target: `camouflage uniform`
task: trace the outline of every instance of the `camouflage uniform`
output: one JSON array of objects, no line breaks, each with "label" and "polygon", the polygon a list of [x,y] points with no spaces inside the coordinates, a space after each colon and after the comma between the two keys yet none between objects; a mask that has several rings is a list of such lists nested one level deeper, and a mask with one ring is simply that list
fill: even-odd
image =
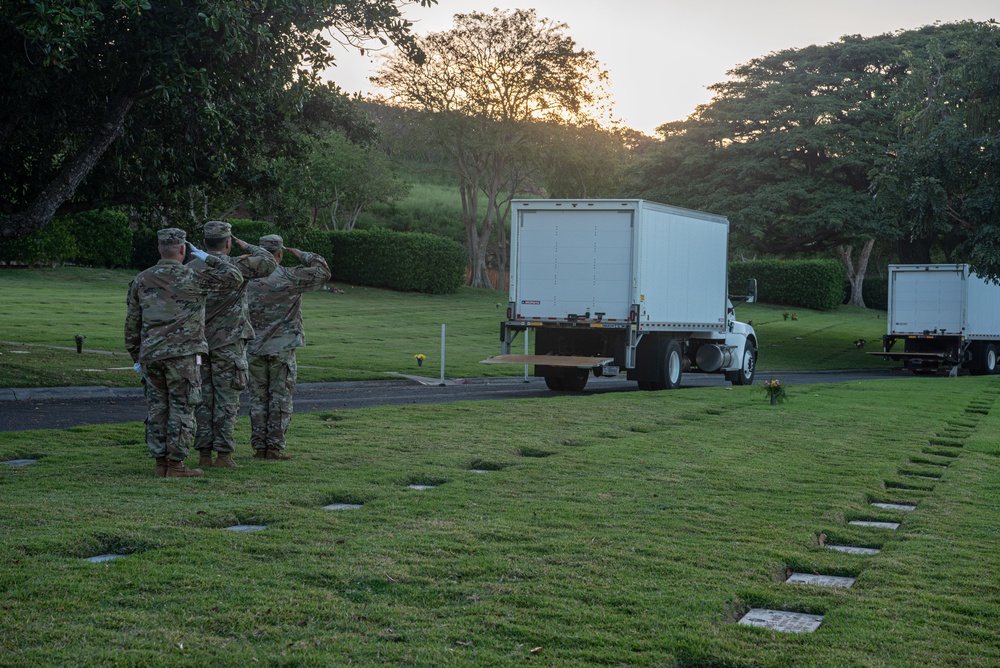
[{"label": "camouflage uniform", "polygon": [[[146,438],[151,456],[179,462],[186,458],[195,430],[194,406],[201,401],[200,358],[208,349],[204,336],[204,297],[213,292],[234,290],[244,279],[237,268],[217,258],[209,257],[204,270],[196,271],[176,260],[161,259],[156,265],[138,274],[129,287],[124,331],[126,348],[134,361],[140,363],[146,387],[145,392],[149,406],[146,424]],[[158,232],[160,243],[185,243],[184,230],[169,228]]]},{"label": "camouflage uniform", "polygon": [[[300,256],[301,267],[291,268],[280,266],[269,277],[251,281],[248,293],[251,323],[257,336],[248,344],[250,383],[251,446],[259,453],[284,450],[285,434],[292,415],[292,397],[297,373],[295,349],[305,344],[301,310],[302,293],[320,289],[331,276],[327,263],[319,254],[302,252]],[[282,239],[277,235],[268,235],[260,239],[260,245],[274,253],[282,249]]]},{"label": "camouflage uniform", "polygon": [[[207,295],[205,306],[205,332],[209,351],[201,366],[202,400],[196,411],[197,429],[195,448],[203,452],[214,450],[219,453],[233,453],[236,447],[233,433],[240,406],[240,394],[248,383],[248,365],[245,353],[246,341],[254,337],[254,331],[250,324],[246,294],[249,280],[269,276],[277,266],[273,255],[261,247],[247,244],[250,255],[231,258],[221,251],[209,251],[210,254],[238,268],[245,281],[234,291]],[[224,239],[231,236],[231,225],[220,221],[209,221],[205,226],[205,239]],[[188,264],[192,269],[201,270],[207,266],[206,261],[197,259]]]}]

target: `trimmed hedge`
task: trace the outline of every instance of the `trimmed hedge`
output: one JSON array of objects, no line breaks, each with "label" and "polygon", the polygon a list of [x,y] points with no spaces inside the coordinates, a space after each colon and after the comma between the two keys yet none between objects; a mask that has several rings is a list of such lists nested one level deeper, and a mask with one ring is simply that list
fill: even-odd
[{"label": "trimmed hedge", "polygon": [[[263,221],[230,219],[235,236],[255,245],[263,235],[280,233],[287,246],[321,254],[330,264],[334,280],[402,291],[415,291],[433,294],[455,293],[464,283],[467,260],[463,246],[449,239],[426,233],[395,232],[381,228],[369,230],[335,231],[312,230],[284,232],[271,223]],[[81,264],[111,267],[129,267],[139,270],[155,265],[159,260],[156,231],[130,230],[125,214],[107,211],[95,211],[74,216],[54,219],[40,231],[30,236],[0,246],[0,261],[30,264],[75,261]],[[188,230],[188,239],[200,247],[200,238]],[[288,254],[283,262],[294,266],[295,258]]]},{"label": "trimmed hedge", "polygon": [[866,307],[876,309],[887,310],[888,306],[888,276],[866,276],[863,282],[863,287],[862,292]]},{"label": "trimmed hedge", "polygon": [[[332,274],[332,280],[402,291],[414,291],[432,294],[447,294],[456,292],[464,283],[467,258],[462,245],[443,237],[424,233],[395,232],[381,228],[368,230],[332,231],[313,230],[284,232],[263,221],[229,220],[236,235],[245,241],[256,244],[262,235],[277,233],[283,237],[285,245],[305,251],[319,253],[328,261]],[[287,253],[282,264],[295,265],[295,259]]]},{"label": "trimmed hedge", "polygon": [[846,271],[842,263],[836,260],[764,260],[731,263],[729,270],[730,292],[741,294],[749,278],[756,278],[758,282],[758,300],[762,302],[822,310],[832,309],[843,303]]},{"label": "trimmed hedge", "polygon": [[77,245],[71,227],[71,221],[65,217],[53,219],[42,229],[28,236],[3,243],[0,247],[0,261],[17,264],[31,265],[40,264],[58,264],[72,259],[76,254]]},{"label": "trimmed hedge", "polygon": [[75,239],[76,251],[73,259],[77,264],[112,268],[122,268],[130,265],[132,257],[133,230],[129,227],[127,215],[121,212],[109,211],[92,211],[77,214],[69,219],[69,228]]},{"label": "trimmed hedge", "polygon": [[422,233],[398,233],[378,228],[370,230],[335,231],[327,233],[332,245],[330,259],[334,280],[388,288],[401,291],[416,291],[433,294],[447,294],[456,292],[464,283],[467,258],[463,247],[454,241],[434,235]]}]

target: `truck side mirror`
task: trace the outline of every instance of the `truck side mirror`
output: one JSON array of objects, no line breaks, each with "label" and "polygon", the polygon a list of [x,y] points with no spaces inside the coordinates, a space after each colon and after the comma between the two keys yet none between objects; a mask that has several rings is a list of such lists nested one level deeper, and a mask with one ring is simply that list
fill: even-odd
[{"label": "truck side mirror", "polygon": [[747,280],[747,286],[746,290],[747,294],[747,298],[746,303],[755,303],[757,299],[757,281],[754,277]]}]

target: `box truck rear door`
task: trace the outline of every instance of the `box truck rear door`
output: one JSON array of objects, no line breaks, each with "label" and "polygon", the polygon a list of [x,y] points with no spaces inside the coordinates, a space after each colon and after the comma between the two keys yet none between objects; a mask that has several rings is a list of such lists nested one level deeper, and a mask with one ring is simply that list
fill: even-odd
[{"label": "box truck rear door", "polygon": [[603,322],[627,320],[631,301],[632,251],[634,224],[632,210],[563,210],[522,210],[518,223],[516,288],[517,310],[520,317],[531,319],[563,319],[572,314],[582,317],[589,312],[591,321],[603,312]]}]

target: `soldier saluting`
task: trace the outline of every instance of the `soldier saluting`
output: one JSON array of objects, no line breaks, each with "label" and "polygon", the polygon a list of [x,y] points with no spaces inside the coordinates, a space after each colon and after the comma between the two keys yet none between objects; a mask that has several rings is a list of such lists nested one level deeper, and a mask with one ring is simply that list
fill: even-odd
[{"label": "soldier saluting", "polygon": [[[138,274],[129,286],[124,334],[126,348],[145,380],[148,409],[146,437],[150,455],[156,459],[156,477],[189,477],[202,475],[201,469],[189,469],[184,465],[196,428],[195,407],[201,400],[200,358],[208,352],[204,329],[205,297],[211,293],[231,291],[243,284],[243,276],[236,266],[187,244],[185,231],[175,228],[158,230],[158,249],[161,259],[156,265]],[[205,268],[196,271],[182,263],[189,252],[205,262]]]},{"label": "soldier saluting", "polygon": [[[274,254],[279,266],[269,277],[251,281],[248,290],[251,323],[257,336],[249,343],[251,442],[256,459],[286,460],[290,458],[285,452],[285,434],[292,415],[292,398],[297,374],[296,349],[305,343],[301,309],[302,293],[320,289],[332,276],[327,263],[319,254],[284,247],[280,235],[267,235],[260,238],[260,245]],[[303,266],[292,268],[281,266],[285,251],[294,256]]]},{"label": "soldier saluting", "polygon": [[[230,224],[222,221],[208,221],[204,227],[205,248],[209,254],[238,267],[244,280],[234,291],[210,293],[205,300],[205,334],[209,351],[201,366],[202,401],[196,410],[197,428],[194,447],[200,451],[199,466],[234,468],[238,466],[233,459],[235,444],[233,434],[240,407],[240,393],[248,383],[248,365],[246,355],[246,342],[255,336],[250,322],[246,294],[249,280],[269,276],[278,265],[274,257],[268,250],[247,243],[232,235]],[[188,266],[197,271],[208,267],[206,260],[194,259]],[[230,253],[234,244],[250,254],[231,258]],[[219,455],[213,464],[213,450]]]}]

